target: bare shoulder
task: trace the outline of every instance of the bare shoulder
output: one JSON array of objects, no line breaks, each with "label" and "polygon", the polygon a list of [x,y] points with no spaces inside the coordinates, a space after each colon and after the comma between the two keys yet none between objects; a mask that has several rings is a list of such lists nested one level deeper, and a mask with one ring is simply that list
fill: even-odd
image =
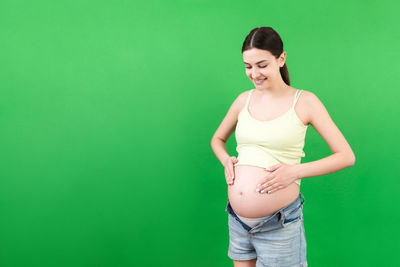
[{"label": "bare shoulder", "polygon": [[239,113],[242,111],[245,106],[247,99],[248,96],[251,90],[250,88],[250,90],[246,90],[238,94],[233,102],[230,107],[227,115],[232,119],[238,120]]},{"label": "bare shoulder", "polygon": [[243,108],[246,102],[246,99],[250,90],[249,90],[239,93],[239,94],[235,99],[231,105],[221,123],[214,134],[213,138],[218,138],[226,142],[232,133],[233,133],[236,126],[238,120],[238,116],[240,112]]},{"label": "bare shoulder", "polygon": [[314,92],[303,90],[302,95],[299,99],[299,103],[301,101],[304,112],[307,119],[307,123],[310,123],[318,132],[318,128],[325,127],[327,122],[328,123],[334,124],[327,110],[322,102],[319,98]]},{"label": "bare shoulder", "polygon": [[314,101],[319,101],[319,100],[315,93],[311,92],[312,91],[304,90],[302,88],[302,95],[303,101],[309,102],[309,101],[313,102],[312,101],[316,102]]},{"label": "bare shoulder", "polygon": [[332,119],[330,115],[325,106],[315,93],[308,91],[304,90],[303,94],[303,102],[308,114],[310,123],[313,127],[327,143],[333,153],[340,152],[346,153],[349,157],[349,162],[353,162],[354,165],[355,156],[350,146],[345,138],[341,132]]},{"label": "bare shoulder", "polygon": [[236,98],[233,104],[236,112],[237,112],[237,114],[244,108],[248,95],[249,94],[251,90],[247,90],[242,92],[236,97]]},{"label": "bare shoulder", "polygon": [[310,102],[313,101],[313,93],[309,91],[301,89],[301,93],[299,97],[295,106],[295,111],[298,117],[302,122],[305,126],[311,123],[311,114],[312,112],[310,108]]},{"label": "bare shoulder", "polygon": [[314,118],[315,120],[315,115],[316,115],[327,112],[325,107],[321,101],[315,93],[310,91],[305,90],[301,90],[303,91],[299,100],[299,102],[301,97],[301,99],[302,105],[306,111],[307,115],[308,122],[312,124],[313,120]]},{"label": "bare shoulder", "polygon": [[301,89],[301,94],[299,98],[299,102],[301,98],[301,100],[304,104],[305,103],[309,104],[311,100],[312,101],[315,101],[316,95],[312,92],[307,90]]}]

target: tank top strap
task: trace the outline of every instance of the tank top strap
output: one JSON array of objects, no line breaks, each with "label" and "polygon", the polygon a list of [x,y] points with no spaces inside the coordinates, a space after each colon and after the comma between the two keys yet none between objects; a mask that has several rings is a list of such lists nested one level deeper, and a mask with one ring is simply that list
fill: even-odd
[{"label": "tank top strap", "polygon": [[302,91],[302,90],[297,89],[295,94],[292,106],[293,109],[295,105],[296,104],[299,97]]},{"label": "tank top strap", "polygon": [[252,93],[254,89],[251,89],[248,94],[246,102],[245,108],[248,109],[250,98]]}]

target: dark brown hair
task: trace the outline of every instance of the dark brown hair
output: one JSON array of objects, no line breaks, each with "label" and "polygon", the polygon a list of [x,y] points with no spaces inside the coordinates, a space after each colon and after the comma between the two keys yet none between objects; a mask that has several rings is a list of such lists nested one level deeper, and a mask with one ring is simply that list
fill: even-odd
[{"label": "dark brown hair", "polygon": [[[253,29],[246,37],[242,47],[242,53],[247,50],[254,48],[261,49],[269,51],[273,55],[274,55],[276,59],[282,54],[283,50],[283,43],[280,36],[275,30],[270,27],[259,27]],[[287,66],[285,61],[285,64],[280,68],[280,72],[283,80],[286,84],[290,85],[289,75]]]}]

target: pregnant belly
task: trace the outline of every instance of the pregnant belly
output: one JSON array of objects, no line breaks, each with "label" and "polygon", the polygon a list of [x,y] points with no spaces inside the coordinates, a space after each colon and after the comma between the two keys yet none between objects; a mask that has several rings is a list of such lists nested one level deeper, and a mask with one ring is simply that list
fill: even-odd
[{"label": "pregnant belly", "polygon": [[300,190],[299,185],[294,182],[285,188],[274,192],[270,194],[255,192],[258,183],[262,183],[265,179],[271,173],[264,168],[255,166],[245,165],[238,165],[234,167],[235,177],[233,185],[228,185],[228,199],[235,213],[241,216],[251,218],[261,217],[273,215],[277,211],[288,205],[298,197]]}]

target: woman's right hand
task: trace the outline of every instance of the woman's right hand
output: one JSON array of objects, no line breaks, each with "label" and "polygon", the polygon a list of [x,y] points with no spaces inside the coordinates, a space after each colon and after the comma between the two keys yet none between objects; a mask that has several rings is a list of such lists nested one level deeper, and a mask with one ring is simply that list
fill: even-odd
[{"label": "woman's right hand", "polygon": [[235,156],[231,156],[227,158],[224,164],[225,170],[225,175],[226,181],[228,185],[233,185],[234,179],[235,179],[234,166],[232,165],[238,161],[236,157]]}]

